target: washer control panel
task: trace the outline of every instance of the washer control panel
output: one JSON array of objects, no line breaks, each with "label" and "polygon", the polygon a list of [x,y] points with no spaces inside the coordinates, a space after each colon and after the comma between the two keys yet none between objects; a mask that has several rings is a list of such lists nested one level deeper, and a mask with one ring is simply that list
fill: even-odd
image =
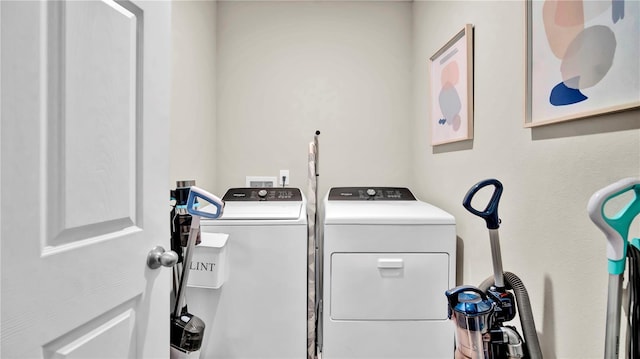
[{"label": "washer control panel", "polygon": [[297,188],[230,188],[225,194],[222,201],[302,201],[302,196],[301,191]]},{"label": "washer control panel", "polygon": [[335,187],[330,189],[328,200],[343,200],[366,201],[375,200],[392,201],[415,200],[417,199],[415,197],[408,188],[396,187]]}]

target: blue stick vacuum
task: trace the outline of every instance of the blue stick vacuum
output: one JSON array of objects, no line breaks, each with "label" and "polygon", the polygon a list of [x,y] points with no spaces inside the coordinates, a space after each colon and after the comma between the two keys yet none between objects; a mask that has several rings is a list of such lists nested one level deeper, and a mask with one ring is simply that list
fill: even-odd
[{"label": "blue stick vacuum", "polygon": [[[182,269],[175,298],[175,306],[171,318],[171,359],[184,359],[198,358],[204,335],[205,323],[197,316],[189,313],[185,297],[185,292],[190,270],[190,264],[192,259],[193,253],[200,230],[200,220],[202,217],[210,219],[218,219],[222,214],[224,206],[223,201],[216,196],[202,189],[191,185],[186,205],[186,210],[191,217],[190,228],[189,234],[184,253]],[[202,211],[198,210],[199,204],[198,199],[212,205],[216,212]]]}]

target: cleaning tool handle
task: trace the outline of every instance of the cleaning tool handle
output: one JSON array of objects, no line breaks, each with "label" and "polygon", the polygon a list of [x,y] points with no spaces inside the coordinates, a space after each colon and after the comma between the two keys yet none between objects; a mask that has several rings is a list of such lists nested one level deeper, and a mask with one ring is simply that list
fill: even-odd
[{"label": "cleaning tool handle", "polygon": [[[187,201],[187,211],[190,215],[195,216],[211,219],[216,219],[222,215],[223,210],[224,206],[224,202],[218,197],[201,188],[195,186],[191,186],[189,194]],[[216,208],[216,212],[212,213],[208,211],[197,211],[196,199],[199,198],[211,204]]]},{"label": "cleaning tool handle", "polygon": [[[621,274],[624,270],[629,229],[634,219],[640,212],[640,179],[634,178],[626,178],[607,186],[599,190],[592,195],[587,206],[588,213],[590,218],[599,229],[604,232],[607,239],[607,257],[609,260],[609,274]],[[604,208],[608,201],[630,191],[634,191],[634,198],[621,210],[614,217],[608,217],[604,212]]]},{"label": "cleaning tool handle", "polygon": [[187,286],[190,270],[190,266],[196,241],[200,231],[200,216],[193,214],[190,226],[190,230],[185,251],[182,273],[180,277],[179,287],[176,296],[176,301],[174,311],[174,317],[178,317],[181,313],[182,308],[186,305],[185,296],[186,284]]},{"label": "cleaning tool handle", "polygon": [[620,342],[620,322],[621,312],[623,275],[609,274],[608,289],[606,318],[605,337],[605,352],[604,359],[618,359],[620,350],[619,346]]},{"label": "cleaning tool handle", "polygon": [[[498,216],[498,207],[500,198],[503,191],[502,183],[496,179],[488,179],[479,182],[473,186],[471,188],[464,197],[463,206],[472,213],[482,218],[486,221],[488,229],[499,229],[500,220]],[[480,211],[472,207],[471,203],[474,196],[479,190],[487,186],[491,186],[492,184],[495,188],[493,193],[489,202],[484,210]]]}]

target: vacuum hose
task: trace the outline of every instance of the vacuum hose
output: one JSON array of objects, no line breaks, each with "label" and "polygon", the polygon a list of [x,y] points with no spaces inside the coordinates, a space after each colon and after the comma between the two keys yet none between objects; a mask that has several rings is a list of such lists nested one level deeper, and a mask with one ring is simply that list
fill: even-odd
[{"label": "vacuum hose", "polygon": [[[524,285],[518,276],[510,272],[504,272],[506,288],[514,291],[516,299],[517,308],[520,318],[526,346],[526,358],[531,359],[543,359],[542,353],[539,343],[533,315],[528,293]],[[480,284],[479,289],[485,292],[494,284],[494,277],[489,277]]]}]

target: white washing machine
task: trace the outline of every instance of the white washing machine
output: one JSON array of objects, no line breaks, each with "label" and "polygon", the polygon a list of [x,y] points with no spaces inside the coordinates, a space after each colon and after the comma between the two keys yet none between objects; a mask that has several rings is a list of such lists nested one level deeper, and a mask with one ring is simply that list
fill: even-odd
[{"label": "white washing machine", "polygon": [[455,286],[456,250],[455,220],[452,215],[430,204],[417,200],[408,188],[389,188],[344,187],[331,189],[324,201],[324,232],[322,250],[323,260],[321,349],[323,359],[388,358],[436,359],[453,358],[454,348],[454,326],[447,318],[448,306],[444,291]]},{"label": "white washing machine", "polygon": [[225,283],[218,289],[188,287],[187,296],[189,311],[204,320],[206,326],[200,358],[213,359],[253,359],[262,358],[299,359],[307,357],[307,233],[306,200],[298,188],[235,188],[227,191],[223,199],[225,206],[223,214],[218,220],[201,220],[201,231],[230,234],[226,245],[227,273]]}]

